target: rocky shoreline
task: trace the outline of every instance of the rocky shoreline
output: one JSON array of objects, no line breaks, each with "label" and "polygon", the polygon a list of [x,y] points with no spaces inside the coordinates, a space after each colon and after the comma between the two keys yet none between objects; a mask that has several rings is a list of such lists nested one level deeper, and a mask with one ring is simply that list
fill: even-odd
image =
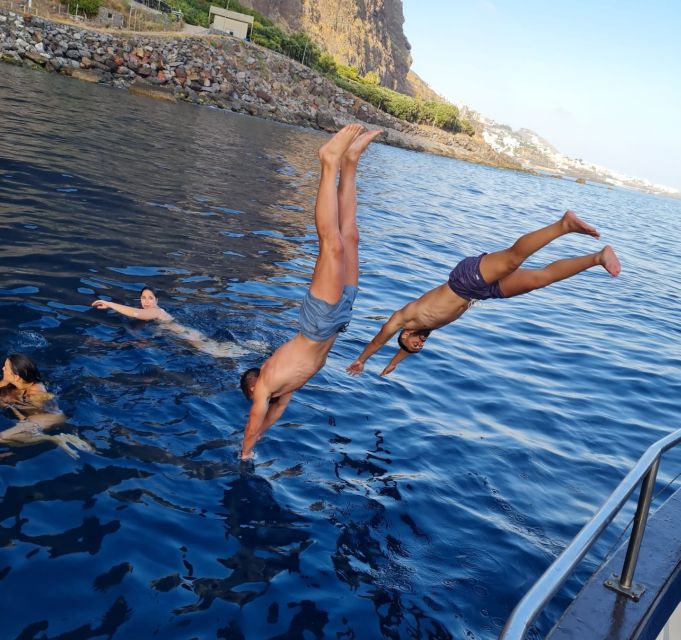
[{"label": "rocky shoreline", "polygon": [[291,59],[254,44],[227,36],[212,35],[197,37],[165,36],[94,30],[33,16],[24,16],[0,9],[0,61],[25,65],[91,82],[104,83],[142,95],[167,100],[181,100],[218,107],[290,124],[335,131],[348,122],[357,120],[385,129],[384,141],[391,145],[504,168],[521,169],[516,162],[496,152],[477,136],[472,138],[464,134],[451,134],[435,128],[411,124],[392,117],[337,86],[325,77]]}]

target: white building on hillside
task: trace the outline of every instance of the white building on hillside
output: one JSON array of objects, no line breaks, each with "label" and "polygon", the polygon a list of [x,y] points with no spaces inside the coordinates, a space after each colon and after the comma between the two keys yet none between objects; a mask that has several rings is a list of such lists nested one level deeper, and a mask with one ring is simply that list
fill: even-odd
[{"label": "white building on hillside", "polygon": [[254,19],[252,16],[214,6],[211,6],[209,12],[209,21],[211,29],[244,39],[247,39],[249,34],[249,25],[252,29]]}]

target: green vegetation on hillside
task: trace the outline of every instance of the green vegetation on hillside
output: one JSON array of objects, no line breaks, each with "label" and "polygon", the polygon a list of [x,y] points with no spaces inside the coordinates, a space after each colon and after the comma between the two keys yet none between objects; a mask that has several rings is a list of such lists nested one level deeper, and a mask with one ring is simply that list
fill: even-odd
[{"label": "green vegetation on hillside", "polygon": [[63,0],[62,2],[68,9],[69,14],[81,13],[85,13],[89,15],[97,14],[98,10],[101,5],[101,0]]},{"label": "green vegetation on hillside", "polygon": [[355,68],[337,64],[334,80],[339,86],[363,99],[380,109],[398,118],[412,123],[430,125],[454,133],[462,132],[470,135],[474,135],[474,129],[467,121],[461,118],[457,107],[446,102],[426,101],[410,97],[380,86],[376,72],[370,72],[361,78]]},{"label": "green vegetation on hillside", "polygon": [[376,107],[398,118],[417,124],[431,125],[453,133],[462,132],[473,136],[474,130],[470,123],[460,117],[457,107],[445,102],[425,101],[407,96],[380,86],[380,80],[376,72],[370,72],[361,78],[356,68],[338,64],[331,55],[323,51],[303,32],[287,33],[259,12],[243,6],[234,0],[169,0],[172,4],[182,11],[187,22],[207,27],[210,4],[253,16],[254,20],[251,37],[253,42],[292,58],[325,75],[339,86],[365,100]]}]

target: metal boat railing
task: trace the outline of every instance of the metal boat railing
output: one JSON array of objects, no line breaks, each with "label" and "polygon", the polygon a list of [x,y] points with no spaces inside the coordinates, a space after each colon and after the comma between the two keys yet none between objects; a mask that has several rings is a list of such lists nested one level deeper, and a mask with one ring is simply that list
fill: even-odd
[{"label": "metal boat railing", "polygon": [[567,579],[607,526],[613,519],[641,480],[643,480],[632,531],[621,574],[616,580],[607,580],[604,586],[615,590],[637,601],[645,586],[633,584],[633,577],[648,516],[653,491],[661,457],[663,453],[681,443],[681,428],[651,445],[598,511],[516,606],[508,620],[500,636],[500,640],[522,640],[533,622],[548,602]]}]

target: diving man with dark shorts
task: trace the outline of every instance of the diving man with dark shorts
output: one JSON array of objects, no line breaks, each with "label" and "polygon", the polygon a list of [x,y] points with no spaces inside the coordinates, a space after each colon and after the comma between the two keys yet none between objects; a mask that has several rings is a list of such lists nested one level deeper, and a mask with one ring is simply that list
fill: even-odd
[{"label": "diving man with dark shorts", "polygon": [[293,392],[301,387],[324,366],[329,352],[339,332],[345,330],[351,318],[352,307],[357,291],[359,270],[356,189],[355,179],[357,164],[361,155],[380,130],[365,132],[363,126],[354,124],[343,128],[319,149],[321,175],[315,210],[315,220],[319,243],[319,251],[310,288],[301,308],[300,317],[300,332],[291,340],[276,350],[260,369],[250,369],[241,376],[241,389],[252,404],[242,446],[241,459],[250,459],[257,440],[282,416]]},{"label": "diving man with dark shorts", "polygon": [[392,372],[401,361],[422,349],[432,330],[438,329],[458,319],[475,301],[492,298],[509,298],[527,293],[573,276],[594,266],[602,266],[614,277],[621,271],[620,262],[611,246],[607,245],[597,252],[588,255],[560,260],[540,269],[521,269],[521,265],[530,256],[557,238],[568,233],[579,233],[599,238],[599,232],[581,220],[571,211],[567,211],[558,222],[522,236],[510,248],[463,259],[452,271],[447,282],[429,291],[393,314],[354,362],[346,368],[350,375],[361,375],[367,360],[399,331],[398,342],[400,348],[380,374],[384,376]]}]

